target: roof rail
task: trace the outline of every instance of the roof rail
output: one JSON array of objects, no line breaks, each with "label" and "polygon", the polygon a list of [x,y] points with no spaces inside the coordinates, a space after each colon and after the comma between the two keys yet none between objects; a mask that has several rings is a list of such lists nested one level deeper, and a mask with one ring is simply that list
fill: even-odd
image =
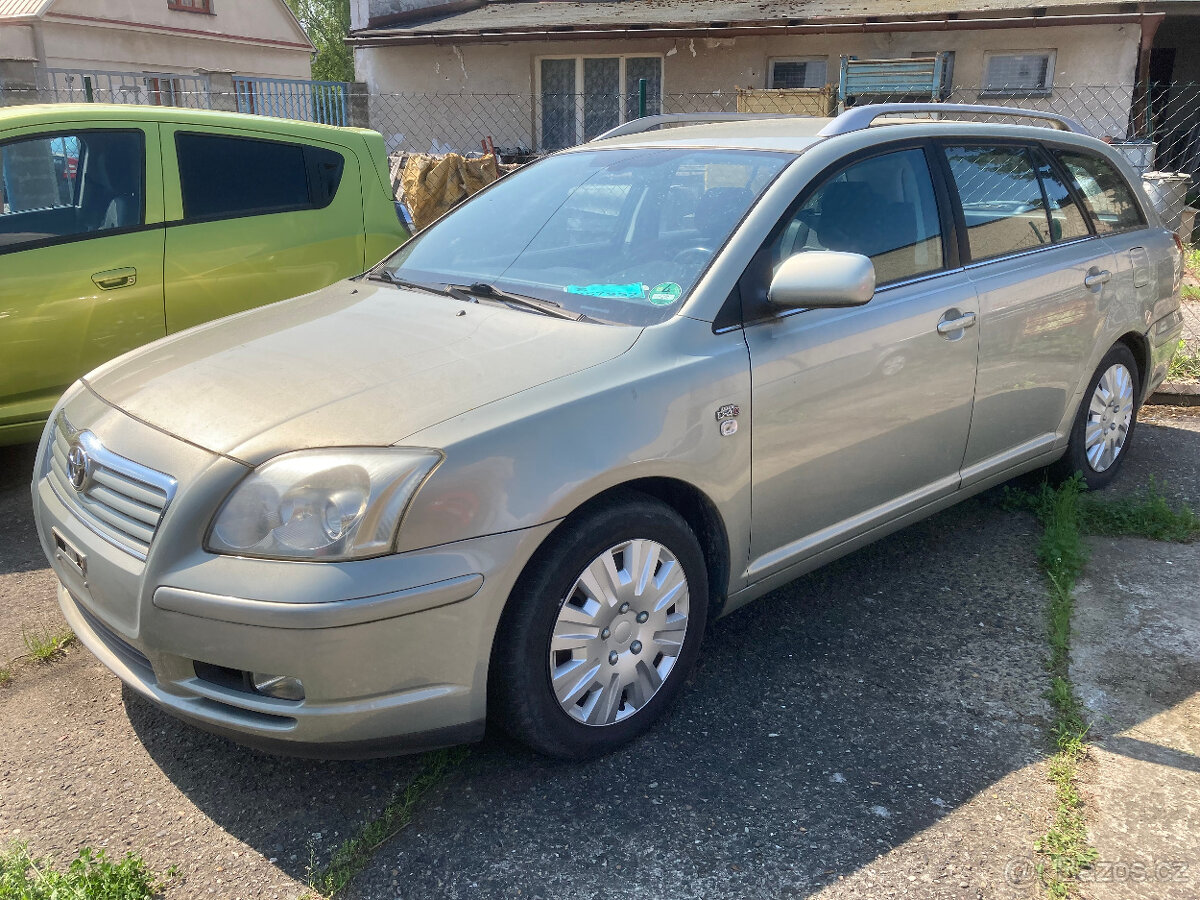
[{"label": "roof rail", "polygon": [[935,103],[882,103],[852,107],[838,116],[818,132],[819,136],[827,137],[846,134],[868,128],[876,118],[892,115],[914,113],[951,113],[1041,119],[1046,120],[1056,129],[1083,134],[1089,134],[1080,123],[1069,117],[1055,113],[1012,107],[965,104]]},{"label": "roof rail", "polygon": [[630,120],[607,131],[592,139],[592,142],[610,138],[645,132],[663,125],[707,124],[734,121],[743,121],[770,118],[794,118],[793,114],[765,113],[684,113],[651,115]]}]

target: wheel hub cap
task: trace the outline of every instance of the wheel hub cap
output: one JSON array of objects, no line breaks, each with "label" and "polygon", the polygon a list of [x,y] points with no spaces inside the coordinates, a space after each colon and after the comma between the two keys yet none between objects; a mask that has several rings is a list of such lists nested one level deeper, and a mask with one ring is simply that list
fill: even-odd
[{"label": "wheel hub cap", "polygon": [[582,724],[602,726],[621,721],[644,707],[661,688],[681,652],[687,629],[689,600],[687,579],[677,559],[665,546],[645,538],[621,543],[603,552],[584,569],[562,602],[550,638],[549,673],[553,689],[563,711]]},{"label": "wheel hub cap", "polygon": [[1123,449],[1132,420],[1134,408],[1133,393],[1133,379],[1126,367],[1118,363],[1106,370],[1099,379],[1089,405],[1088,416],[1085,426],[1085,454],[1089,464],[1095,472],[1104,472],[1112,466]]}]

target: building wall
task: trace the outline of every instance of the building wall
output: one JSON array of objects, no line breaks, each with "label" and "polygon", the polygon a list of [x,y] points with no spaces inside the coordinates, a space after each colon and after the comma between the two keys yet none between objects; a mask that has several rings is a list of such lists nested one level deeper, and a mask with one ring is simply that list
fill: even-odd
[{"label": "building wall", "polygon": [[[826,56],[829,81],[836,82],[840,56],[847,54],[862,58],[910,56],[918,51],[955,50],[954,86],[976,87],[983,81],[984,51],[1057,50],[1054,83],[1057,93],[1040,104],[1060,111],[1067,96],[1097,132],[1108,134],[1127,120],[1141,31],[1134,25],[1089,25],[1072,27],[885,34],[530,42],[368,48],[356,50],[357,73],[373,93],[489,95],[472,106],[461,99],[461,113],[474,115],[483,134],[491,133],[499,146],[531,146],[535,143],[536,59],[552,55],[663,54],[663,89],[669,110],[676,94],[733,93],[736,87],[767,87],[768,60],[775,57]],[[372,102],[372,122],[394,145],[418,149],[438,132],[453,133],[463,126],[449,102],[412,97],[403,100],[386,97]],[[698,112],[732,107],[728,96],[705,104],[691,97]],[[502,118],[501,111],[525,116],[523,121]],[[975,103],[976,94],[953,99]],[[1071,85],[1090,86],[1088,90],[1070,90]]]},{"label": "building wall", "polygon": [[[39,63],[52,67],[191,73],[198,69],[231,70],[239,74],[300,78],[311,78],[311,47],[306,37],[279,0],[217,0],[215,16],[168,9],[166,0],[109,0],[99,3],[82,0],[57,0],[39,25],[43,45]],[[129,28],[129,21],[160,30]]]}]

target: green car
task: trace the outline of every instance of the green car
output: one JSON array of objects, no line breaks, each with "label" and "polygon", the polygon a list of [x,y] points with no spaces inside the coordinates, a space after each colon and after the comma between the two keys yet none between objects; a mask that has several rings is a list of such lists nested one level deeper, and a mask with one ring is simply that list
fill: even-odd
[{"label": "green car", "polygon": [[95,104],[0,108],[0,445],[36,440],[57,398],[78,376],[129,350],[208,320],[313,291],[368,268],[409,237],[393,203],[384,139],[376,132],[211,111]]}]

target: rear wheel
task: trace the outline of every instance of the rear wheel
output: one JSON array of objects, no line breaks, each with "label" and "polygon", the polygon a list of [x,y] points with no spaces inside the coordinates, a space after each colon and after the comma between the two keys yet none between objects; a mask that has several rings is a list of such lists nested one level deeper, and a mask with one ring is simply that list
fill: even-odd
[{"label": "rear wheel", "polygon": [[568,522],[537,555],[519,581],[500,625],[492,657],[491,702],[504,727],[515,737],[547,755],[579,759],[604,754],[644,733],[678,695],[697,655],[705,624],[708,602],[706,569],[697,538],[675,510],[649,497],[631,493]]},{"label": "rear wheel", "polygon": [[1080,471],[1089,490],[1106,486],[1116,475],[1127,454],[1136,424],[1138,395],[1140,386],[1137,365],[1132,353],[1124,344],[1117,344],[1107,353],[1091,379],[1073,425],[1066,454],[1056,466],[1056,474],[1064,478]]}]

